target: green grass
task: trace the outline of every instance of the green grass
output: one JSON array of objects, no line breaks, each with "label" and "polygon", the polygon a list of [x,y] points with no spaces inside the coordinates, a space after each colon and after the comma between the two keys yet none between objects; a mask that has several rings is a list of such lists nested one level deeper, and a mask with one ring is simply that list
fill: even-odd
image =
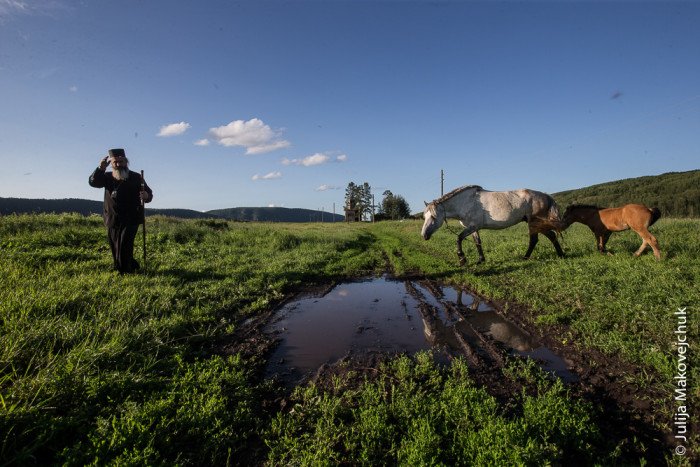
[{"label": "green grass", "polygon": [[[481,232],[487,263],[475,266],[476,253],[470,239],[464,242],[469,265],[458,268],[453,234],[443,228],[428,242],[421,240],[419,221],[361,224],[263,224],[148,218],[148,273],[122,276],[111,271],[111,258],[101,218],[72,215],[0,216],[0,463],[31,464],[220,464],[270,461],[300,463],[336,459],[352,463],[451,463],[456,459],[499,462],[558,463],[597,440],[596,409],[576,400],[559,385],[530,384],[538,390],[519,396],[516,409],[501,406],[465,376],[462,362],[441,370],[423,358],[396,360],[381,369],[382,376],[353,389],[340,380],[336,392],[312,386],[300,388],[293,398],[307,418],[286,410],[280,413],[266,402],[277,398],[276,389],[259,377],[263,359],[220,355],[219,351],[246,318],[258,316],[301,287],[383,272],[388,266],[396,274],[422,274],[450,284],[465,285],[485,296],[527,306],[532,324],[544,327],[563,325],[567,333],[557,337],[571,345],[617,356],[642,370],[639,384],[669,390],[674,370],[674,312],[677,306],[689,306],[691,343],[698,338],[698,323],[691,311],[700,303],[700,221],[663,219],[652,228],[661,245],[664,261],[656,262],[651,255],[631,257],[640,242],[633,232],[614,234],[609,245],[615,256],[603,256],[594,251],[593,235],[577,224],[564,234],[565,260],[559,260],[547,240],[541,240],[530,261],[520,259],[528,244],[525,226]],[[598,461],[615,460],[615,453],[597,450],[593,454]],[[692,365],[690,381],[698,381],[698,368]],[[667,427],[671,420],[660,417],[659,424]],[[461,432],[473,423],[478,429]],[[505,450],[506,441],[517,448]]]},{"label": "green grass", "polygon": [[603,444],[600,435],[590,416],[591,408],[582,403],[569,400],[561,381],[552,382],[532,367],[514,367],[508,376],[515,379],[525,373],[535,378],[537,388],[533,396],[522,392],[518,398],[519,415],[505,414],[496,400],[482,388],[476,387],[469,377],[466,362],[461,359],[454,360],[448,370],[438,369],[429,354],[421,353],[414,359],[401,357],[379,367],[377,374],[370,374],[358,388],[353,385],[354,377],[337,377],[331,390],[322,390],[313,385],[298,389],[291,398],[292,410],[277,415],[265,439],[270,449],[269,459],[273,465],[335,465],[347,463],[366,465],[518,465],[528,464],[538,465],[571,461],[592,461],[597,452],[595,446]]}]

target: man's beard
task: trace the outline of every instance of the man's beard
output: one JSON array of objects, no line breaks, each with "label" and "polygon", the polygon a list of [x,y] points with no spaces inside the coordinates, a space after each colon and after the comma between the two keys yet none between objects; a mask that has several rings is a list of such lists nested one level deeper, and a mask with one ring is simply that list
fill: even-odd
[{"label": "man's beard", "polygon": [[128,179],[129,175],[129,169],[127,168],[121,168],[117,169],[113,169],[112,174],[115,179],[119,181],[124,181]]}]

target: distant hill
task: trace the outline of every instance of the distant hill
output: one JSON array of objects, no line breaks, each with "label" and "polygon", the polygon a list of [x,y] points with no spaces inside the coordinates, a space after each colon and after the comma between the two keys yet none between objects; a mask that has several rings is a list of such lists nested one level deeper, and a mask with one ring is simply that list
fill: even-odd
[{"label": "distant hill", "polygon": [[[322,222],[344,221],[344,216],[319,211],[297,208],[265,207],[245,207],[213,210],[205,212],[185,209],[156,209],[147,207],[146,212],[147,216],[160,215],[183,218],[221,218],[240,221],[289,222]],[[66,213],[71,212],[86,215],[95,214],[102,215],[103,202],[83,199],[35,199],[13,198],[0,198],[0,215],[39,213]]]},{"label": "distant hill", "polygon": [[603,207],[612,207],[634,202],[659,208],[665,217],[700,217],[700,169],[686,172],[672,172],[654,176],[647,176],[620,180],[595,185],[583,188],[556,193],[552,195],[560,206],[564,208],[571,204],[591,204]]},{"label": "distant hill", "polygon": [[238,207],[236,208],[220,209],[207,211],[208,214],[213,214],[220,217],[232,220],[245,221],[280,222],[339,222],[344,220],[344,216],[320,211],[297,208],[267,207]]},{"label": "distant hill", "polygon": [[[79,199],[34,199],[12,198],[0,198],[0,215],[36,213],[64,213],[71,212],[86,215],[95,214],[102,215],[103,205],[103,201],[98,201]],[[146,211],[147,215],[161,215],[184,218],[206,218],[219,217],[214,215],[198,211],[185,209],[152,209],[147,207]]]},{"label": "distant hill", "polygon": [[[647,176],[613,181],[582,188],[554,193],[553,196],[562,209],[571,204],[591,204],[603,207],[619,206],[626,203],[635,202],[659,208],[665,217],[700,217],[700,169],[686,172],[672,172],[654,176]],[[162,215],[184,218],[220,218],[241,221],[290,222],[336,222],[344,220],[343,215],[298,208],[264,207],[238,207],[234,208],[211,210],[206,212],[184,209],[159,209],[147,208],[147,215]],[[56,213],[75,212],[85,215],[102,213],[102,201],[96,201],[80,199],[42,199],[0,198],[0,215],[30,213]],[[422,211],[415,216],[422,219]]]}]

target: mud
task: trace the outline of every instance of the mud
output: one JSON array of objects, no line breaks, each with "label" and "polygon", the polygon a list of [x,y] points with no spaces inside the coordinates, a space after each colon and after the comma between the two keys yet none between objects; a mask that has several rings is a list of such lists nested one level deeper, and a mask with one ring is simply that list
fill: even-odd
[{"label": "mud", "polygon": [[[638,374],[642,370],[614,356],[576,345],[576,334],[566,325],[535,325],[533,311],[525,307],[502,301],[489,302],[468,291],[445,286],[436,281],[418,277],[404,278],[398,281],[384,277],[339,285],[335,284],[301,291],[280,303],[274,310],[241,323],[232,340],[220,349],[225,353],[241,353],[260,362],[261,377],[278,379],[286,389],[310,380],[324,387],[337,374],[355,374],[358,383],[371,376],[380,362],[396,353],[431,348],[439,360],[448,361],[456,355],[462,355],[469,361],[472,378],[507,407],[512,407],[513,396],[526,389],[503,377],[504,362],[510,358],[532,358],[554,377],[563,379],[573,396],[589,401],[598,411],[598,424],[607,440],[617,442],[624,457],[630,461],[643,458],[655,465],[666,464],[666,456],[674,446],[669,431],[660,429],[672,412],[672,399],[651,385],[639,387],[630,376]],[[331,318],[313,326],[309,321],[334,299],[335,306],[330,309]],[[271,408],[284,409],[286,398],[282,394],[263,404]],[[320,352],[323,340],[331,344],[332,351]],[[342,304],[343,295],[355,297],[356,302]],[[353,319],[342,318],[343,310]],[[370,291],[360,292],[365,286]]]},{"label": "mud", "polygon": [[531,335],[503,316],[490,304],[460,289],[438,285],[428,281],[393,280],[385,276],[340,284],[320,295],[316,294],[293,301],[282,307],[273,323],[264,330],[276,336],[281,341],[270,357],[266,372],[266,377],[278,377],[289,385],[296,385],[315,374],[321,366],[332,364],[340,359],[369,354],[413,353],[431,348],[438,359],[446,362],[458,355],[465,355],[473,366],[503,366],[507,355],[515,355],[532,359],[547,371],[568,382],[577,381],[577,376],[569,370],[570,364]]}]

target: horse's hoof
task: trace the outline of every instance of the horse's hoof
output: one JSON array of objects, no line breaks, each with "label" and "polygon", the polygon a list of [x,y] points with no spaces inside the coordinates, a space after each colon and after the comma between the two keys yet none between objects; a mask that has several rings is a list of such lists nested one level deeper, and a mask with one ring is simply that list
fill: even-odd
[{"label": "horse's hoof", "polygon": [[459,266],[462,267],[466,265],[466,259],[460,259],[459,262]]},{"label": "horse's hoof", "polygon": [[480,258],[477,262],[476,264],[483,264],[485,262],[485,258]]}]

